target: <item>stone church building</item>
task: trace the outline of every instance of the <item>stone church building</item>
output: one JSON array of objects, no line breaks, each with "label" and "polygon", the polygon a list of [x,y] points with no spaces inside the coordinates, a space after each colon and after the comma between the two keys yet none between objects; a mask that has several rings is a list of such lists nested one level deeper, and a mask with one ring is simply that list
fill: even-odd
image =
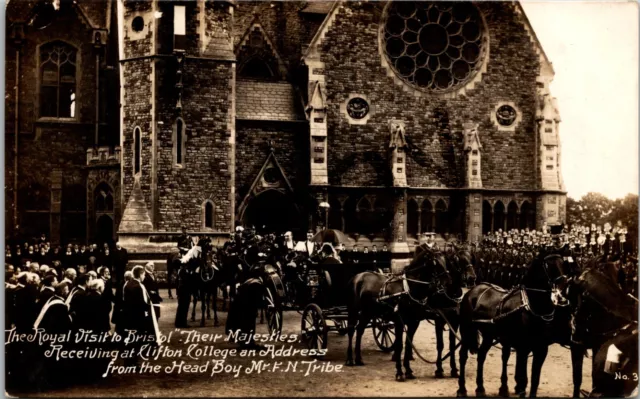
[{"label": "stone church building", "polygon": [[224,240],[238,223],[303,236],[305,231],[327,226],[345,231],[354,243],[386,245],[399,256],[409,252],[422,231],[477,241],[486,232],[516,228],[533,228],[565,222],[565,193],[560,167],[559,112],[548,88],[555,74],[519,2],[458,2],[290,1],[286,2],[117,0],[11,0],[7,6],[5,156],[7,234],[48,235],[56,243],[120,240],[135,253],[163,252],[175,246],[174,238],[183,224],[192,235],[206,234]]}]

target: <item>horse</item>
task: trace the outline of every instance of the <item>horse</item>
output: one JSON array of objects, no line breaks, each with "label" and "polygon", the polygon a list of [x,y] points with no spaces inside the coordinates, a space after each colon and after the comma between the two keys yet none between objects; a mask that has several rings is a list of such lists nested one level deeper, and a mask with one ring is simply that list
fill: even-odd
[{"label": "horse", "polygon": [[451,372],[451,377],[458,377],[458,372],[455,359],[456,343],[456,332],[459,326],[458,307],[463,294],[463,288],[472,287],[476,282],[477,277],[473,265],[471,252],[467,249],[463,247],[455,247],[446,253],[446,265],[451,277],[451,283],[443,294],[440,294],[444,297],[440,299],[439,312],[433,314],[433,319],[435,326],[437,355],[435,377],[440,378],[444,378],[444,371],[442,367],[442,354],[444,346],[443,337],[445,325],[449,324],[449,356]]},{"label": "horse", "polygon": [[[460,305],[460,324],[461,340],[459,388],[457,392],[458,397],[466,397],[465,368],[469,352],[478,354],[477,381],[476,397],[482,397],[486,395],[483,383],[483,367],[488,351],[497,339],[503,346],[503,372],[506,365],[505,355],[511,353],[507,348],[515,348],[517,354],[516,373],[516,392],[523,397],[527,383],[527,363],[529,353],[533,352],[533,360],[530,396],[535,397],[538,389],[540,374],[551,341],[549,323],[553,318],[555,307],[551,297],[552,291],[565,289],[567,283],[563,257],[557,254],[552,254],[534,259],[530,264],[524,277],[522,286],[508,291],[500,287],[487,283],[481,283],[465,294]],[[501,393],[508,392],[506,379],[502,380]],[[478,347],[478,332],[482,333],[482,344]]]},{"label": "horse", "polygon": [[[364,365],[361,354],[361,340],[365,329],[374,316],[383,315],[393,318],[395,329],[394,356],[396,363],[396,381],[402,381],[415,378],[409,364],[411,356],[411,343],[420,321],[426,317],[424,311],[428,299],[438,292],[444,292],[445,288],[451,282],[444,255],[433,251],[424,251],[413,259],[403,272],[389,278],[385,275],[374,272],[365,272],[357,274],[348,282],[347,303],[348,316],[347,327],[349,342],[347,352],[346,366]],[[401,355],[403,347],[402,339],[405,325],[407,326],[407,342],[404,363],[406,374],[402,372]],[[354,364],[352,343],[354,332],[357,330]]]},{"label": "horse", "polygon": [[[583,347],[593,349],[592,368],[593,387],[596,392],[604,393],[611,388],[601,382],[607,380],[607,376],[599,376],[600,380],[596,378],[600,371],[597,366],[598,354],[602,347],[606,349],[612,340],[617,342],[617,338],[624,330],[637,329],[638,317],[638,303],[635,298],[625,293],[613,278],[595,268],[589,268],[578,277],[569,288],[569,298],[573,312],[572,316],[572,340]],[[572,358],[574,373],[574,395],[581,393],[579,389],[582,381],[582,374],[583,356]],[[637,358],[634,351],[635,364],[637,372]],[[637,335],[636,337],[636,351],[637,349]]]},{"label": "horse", "polygon": [[195,313],[198,299],[201,303],[201,315],[200,326],[205,326],[205,311],[206,313],[206,319],[211,319],[211,308],[213,308],[214,327],[220,326],[217,311],[218,288],[222,288],[225,295],[226,291],[226,286],[233,283],[233,275],[229,273],[230,269],[217,260],[216,252],[212,245],[210,238],[206,237],[199,240],[198,246],[202,248],[202,261],[194,271],[193,278],[193,305],[191,317],[191,321],[195,321]]},{"label": "horse", "polygon": [[[550,322],[551,342],[569,348],[571,353],[574,388],[574,397],[580,396],[580,387],[582,379],[582,361],[586,348],[582,345],[572,340],[571,321],[571,309],[566,299],[568,296],[570,283],[568,283],[563,294],[557,302],[554,311],[554,317]],[[511,347],[503,343],[502,350],[502,364],[501,385],[499,395],[505,397],[509,397],[507,367],[511,352]],[[580,274],[580,266],[575,262],[571,262],[566,258],[562,258],[566,261],[563,264],[563,269],[569,282]],[[546,255],[554,253],[561,254],[556,251],[552,251]]]}]

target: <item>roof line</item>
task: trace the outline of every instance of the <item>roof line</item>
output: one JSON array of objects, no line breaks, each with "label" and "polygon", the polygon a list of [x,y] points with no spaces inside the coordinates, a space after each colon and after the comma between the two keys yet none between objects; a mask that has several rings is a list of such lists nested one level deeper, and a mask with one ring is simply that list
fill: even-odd
[{"label": "roof line", "polygon": [[534,40],[543,58],[549,66],[553,75],[555,75],[555,71],[553,67],[552,63],[548,57],[532,25],[531,24],[529,19],[520,1],[516,1],[516,6],[519,10],[524,19],[525,24],[527,28],[528,32]]},{"label": "roof line", "polygon": [[79,10],[80,14],[81,14],[92,29],[98,29],[98,27],[89,17],[79,3],[75,2],[73,2],[74,6]]},{"label": "roof line", "polygon": [[318,30],[310,42],[306,50],[302,56],[303,60],[307,58],[324,35],[328,29],[330,25],[329,21],[333,18],[333,16],[343,0],[338,0],[334,2],[334,3],[330,11],[326,16]]},{"label": "roof line", "polygon": [[241,54],[242,47],[248,40],[251,33],[256,26],[260,31],[272,52],[276,59],[282,76],[283,72],[285,76],[289,72],[280,55],[277,48],[270,38],[263,26],[257,14],[254,17],[238,44],[236,49],[234,49],[234,53],[236,57]]}]

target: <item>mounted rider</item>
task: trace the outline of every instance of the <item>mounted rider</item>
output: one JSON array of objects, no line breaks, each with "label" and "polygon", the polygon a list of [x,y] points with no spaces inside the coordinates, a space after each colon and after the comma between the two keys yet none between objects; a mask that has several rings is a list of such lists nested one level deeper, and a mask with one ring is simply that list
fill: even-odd
[{"label": "mounted rider", "polygon": [[178,248],[181,256],[184,256],[194,245],[192,238],[192,237],[187,234],[187,230],[186,226],[183,225],[181,229],[181,234],[178,239]]}]

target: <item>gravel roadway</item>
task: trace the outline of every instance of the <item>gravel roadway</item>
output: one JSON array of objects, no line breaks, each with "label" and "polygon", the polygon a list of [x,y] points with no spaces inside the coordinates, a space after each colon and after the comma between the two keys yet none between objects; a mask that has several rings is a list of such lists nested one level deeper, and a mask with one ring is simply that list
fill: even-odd
[{"label": "gravel roadway", "polygon": [[[79,385],[60,390],[38,393],[38,396],[61,397],[236,397],[266,396],[273,397],[391,396],[396,397],[450,397],[456,395],[457,379],[451,378],[435,379],[435,365],[425,363],[416,357],[412,367],[418,379],[401,383],[395,381],[395,365],[390,360],[391,355],[380,351],[377,347],[370,331],[366,331],[362,341],[364,367],[344,367],[339,371],[306,373],[307,365],[300,362],[314,360],[300,355],[280,359],[285,363],[298,361],[298,372],[273,371],[272,366],[262,373],[241,373],[237,378],[231,373],[221,373],[211,376],[212,366],[204,373],[112,374],[91,385]],[[570,352],[566,349],[554,344],[550,349],[542,371],[541,382],[538,395],[542,397],[571,397],[572,389]],[[167,356],[151,363],[165,367],[177,360],[200,365],[206,362],[190,360],[186,355],[187,343],[179,341],[173,323],[177,301],[164,299],[160,327],[164,334],[174,331],[173,337],[167,348],[183,350],[183,356],[171,358]],[[498,392],[501,362],[499,349],[494,348],[489,352],[485,365],[485,386],[488,396],[497,396]],[[328,352],[321,364],[344,365],[348,337],[330,331]],[[415,345],[427,359],[435,359],[435,343],[434,326],[423,321],[416,335]],[[301,317],[296,311],[289,311],[284,314],[283,334],[299,334]],[[476,355],[471,355],[467,370],[467,391],[474,396],[475,387]],[[224,334],[223,327],[214,328],[212,320],[207,320],[207,326],[200,328],[198,321],[189,329],[204,333]],[[584,378],[583,389],[591,390],[591,361],[586,359],[583,372]],[[252,363],[252,358],[228,357],[226,365],[243,365],[243,370]],[[509,384],[512,391],[515,384],[513,377],[515,358],[513,353],[509,365]],[[220,342],[213,344],[216,348],[236,348],[235,344]],[[267,333],[266,325],[258,324],[258,333]],[[226,312],[219,312],[221,324],[226,320]],[[444,366],[446,377],[450,372],[448,359]],[[303,344],[292,344],[296,348],[304,349]],[[445,337],[445,347],[449,346]]]}]

